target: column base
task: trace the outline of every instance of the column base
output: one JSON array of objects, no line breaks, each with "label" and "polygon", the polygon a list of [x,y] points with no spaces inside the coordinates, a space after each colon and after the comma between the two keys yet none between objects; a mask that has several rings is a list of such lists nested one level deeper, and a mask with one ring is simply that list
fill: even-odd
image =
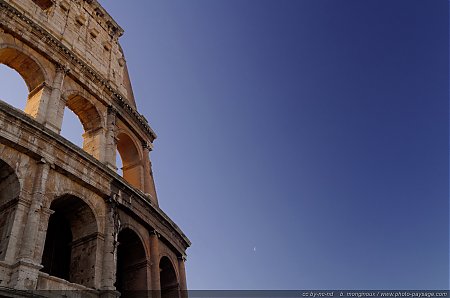
[{"label": "column base", "polygon": [[22,259],[15,263],[12,267],[12,275],[9,283],[9,287],[18,290],[35,290],[37,285],[38,278],[38,274],[39,270],[43,268],[43,265],[37,264],[30,260]]}]

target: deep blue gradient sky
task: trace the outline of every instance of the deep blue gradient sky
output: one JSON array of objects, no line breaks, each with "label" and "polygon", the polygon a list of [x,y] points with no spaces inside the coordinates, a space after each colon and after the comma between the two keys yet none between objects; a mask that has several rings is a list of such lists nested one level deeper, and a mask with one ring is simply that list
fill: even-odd
[{"label": "deep blue gradient sky", "polygon": [[447,0],[376,0],[163,0],[103,1],[103,5],[126,31],[121,41],[126,56],[138,106],[158,134],[152,158],[160,205],[188,235],[194,244],[188,251],[187,273],[189,289],[443,289],[449,286],[449,34],[449,9]]}]

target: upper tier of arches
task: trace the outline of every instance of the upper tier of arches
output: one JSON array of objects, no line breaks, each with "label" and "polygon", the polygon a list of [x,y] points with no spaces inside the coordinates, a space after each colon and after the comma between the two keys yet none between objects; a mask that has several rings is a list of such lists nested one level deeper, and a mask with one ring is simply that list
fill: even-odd
[{"label": "upper tier of arches", "polygon": [[116,154],[119,154],[123,161],[122,176],[130,185],[149,195],[153,202],[157,204],[156,193],[151,172],[149,154],[150,145],[153,140],[149,138],[133,124],[126,113],[122,113],[104,94],[96,94],[78,82],[77,77],[69,75],[70,71],[67,67],[54,63],[36,51],[6,33],[0,34],[0,63],[16,71],[26,84],[28,96],[22,99],[25,103],[24,113],[56,133],[60,133],[64,117],[64,109],[70,109],[78,118],[83,128],[82,137],[83,141],[82,149],[113,170],[117,172]]}]

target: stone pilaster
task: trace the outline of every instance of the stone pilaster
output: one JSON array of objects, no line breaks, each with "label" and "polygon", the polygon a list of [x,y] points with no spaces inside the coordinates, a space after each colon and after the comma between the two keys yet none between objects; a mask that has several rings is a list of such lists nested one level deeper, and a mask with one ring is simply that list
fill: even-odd
[{"label": "stone pilaster", "polygon": [[185,268],[185,264],[186,258],[183,256],[178,258],[178,267],[179,277],[180,293],[180,297],[183,298],[188,298],[187,288],[186,275]]},{"label": "stone pilaster", "polygon": [[19,259],[25,259],[34,262],[34,255],[41,215],[41,210],[44,198],[45,189],[49,174],[50,166],[44,159],[40,159],[37,166],[33,184],[32,201],[28,213],[26,221],[19,254]]},{"label": "stone pilaster", "polygon": [[107,112],[106,132],[105,135],[105,148],[104,161],[109,168],[117,172],[116,159],[116,144],[115,133],[116,117],[117,111],[111,106],[109,106]]},{"label": "stone pilaster", "polygon": [[5,261],[10,264],[14,264],[17,253],[16,251],[20,249],[23,227],[27,217],[27,213],[30,207],[30,202],[21,198],[19,198],[12,223],[12,226],[8,243],[5,255]]},{"label": "stone pilaster", "polygon": [[41,220],[42,207],[46,185],[50,168],[50,165],[42,158],[37,165],[33,183],[33,190],[31,195],[32,201],[26,217],[22,240],[17,262],[14,265],[10,283],[13,288],[27,290],[36,288],[38,272],[43,266],[35,259],[36,242],[38,241],[37,237],[39,232],[39,228]]},{"label": "stone pilaster", "polygon": [[45,242],[48,226],[50,216],[54,213],[54,211],[50,209],[46,208],[41,208],[40,222],[36,241],[36,246],[35,250],[34,257],[35,262],[40,264],[42,263],[42,259],[44,248]]},{"label": "stone pilaster", "polygon": [[104,297],[112,297],[117,294],[114,284],[116,281],[117,248],[117,237],[119,229],[119,223],[117,217],[116,203],[113,196],[106,201],[107,209],[105,216],[105,233],[103,249],[103,263],[102,267],[101,288]]},{"label": "stone pilaster", "polygon": [[60,132],[62,123],[65,105],[61,100],[62,89],[64,81],[65,76],[69,71],[69,69],[62,65],[57,64],[56,69],[56,74],[53,82],[51,95],[47,104],[46,109],[44,125],[58,134]]},{"label": "stone pilaster", "polygon": [[150,251],[151,273],[151,283],[153,298],[161,298],[161,290],[160,277],[159,260],[160,256],[159,249],[159,234],[155,231],[150,232]]},{"label": "stone pilaster", "polygon": [[156,189],[153,177],[152,167],[149,155],[151,150],[152,150],[151,144],[146,142],[143,142],[143,153],[144,183],[144,191],[145,193],[150,195],[150,200],[151,198],[152,203],[158,206],[158,202],[157,198]]}]

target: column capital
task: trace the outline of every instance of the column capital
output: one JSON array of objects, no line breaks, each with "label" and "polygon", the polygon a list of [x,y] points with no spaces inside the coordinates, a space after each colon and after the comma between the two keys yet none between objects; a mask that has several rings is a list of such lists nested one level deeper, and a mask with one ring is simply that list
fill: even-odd
[{"label": "column capital", "polygon": [[116,108],[112,105],[108,105],[107,111],[108,115],[111,115],[115,116],[118,112]]},{"label": "column capital", "polygon": [[161,235],[157,230],[153,230],[148,233],[151,235],[155,235],[158,237],[156,238],[160,238],[161,236]]},{"label": "column capital", "polygon": [[114,193],[113,193],[105,199],[105,202],[109,204],[109,205],[114,207],[115,205],[116,207],[117,201],[117,197],[118,195]]},{"label": "column capital", "polygon": [[146,150],[151,151],[153,150],[153,146],[151,142],[145,141],[143,141],[141,142],[143,149],[148,149]]},{"label": "column capital", "polygon": [[70,68],[60,63],[56,63],[55,65],[56,69],[57,72],[61,72],[65,74],[65,75],[69,73],[70,72]]},{"label": "column capital", "polygon": [[183,255],[184,256],[179,256],[178,259],[179,261],[186,262],[187,261],[187,257]]}]

